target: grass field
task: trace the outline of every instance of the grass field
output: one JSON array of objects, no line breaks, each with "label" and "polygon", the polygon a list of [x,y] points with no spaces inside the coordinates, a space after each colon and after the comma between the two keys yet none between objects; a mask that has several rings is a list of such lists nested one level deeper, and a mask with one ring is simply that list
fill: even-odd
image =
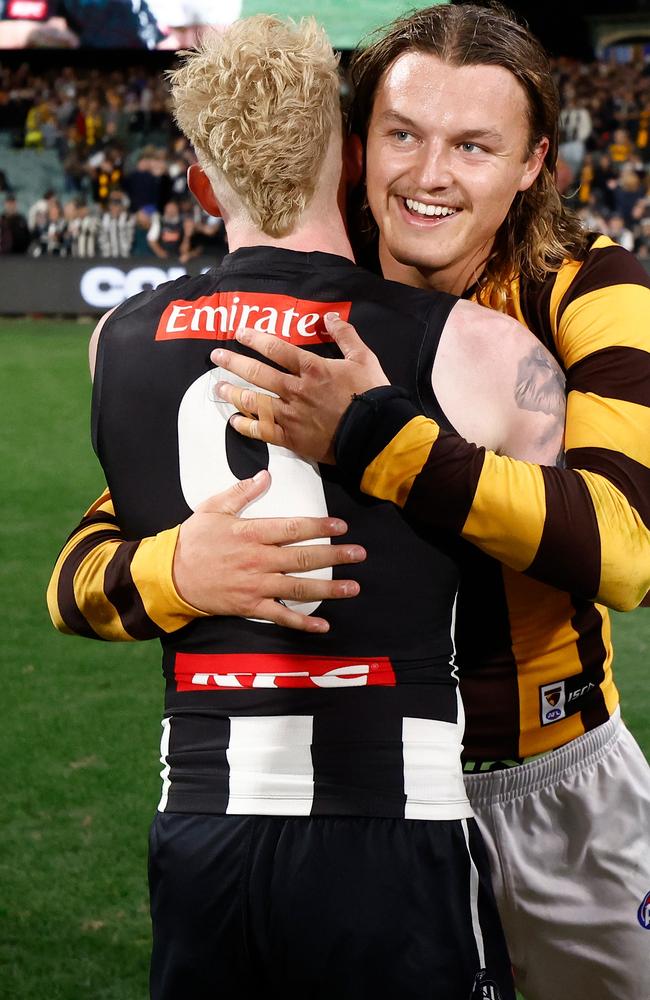
[{"label": "grass field", "polygon": [[[44,601],[46,583],[58,548],[86,505],[102,490],[102,475],[90,448],[88,429],[89,393],[86,358],[88,324],[0,320],[1,397],[0,456],[2,464],[2,606],[5,610],[2,676],[4,710],[1,741],[5,770],[1,800],[2,846],[0,853],[0,997],[15,1000],[145,1000],[149,941],[145,875],[147,828],[158,798],[158,741],[162,691],[157,644],[112,645],[59,636],[50,625]],[[646,667],[650,650],[650,610],[615,617],[618,677],[627,721],[650,754],[650,705]]]}]

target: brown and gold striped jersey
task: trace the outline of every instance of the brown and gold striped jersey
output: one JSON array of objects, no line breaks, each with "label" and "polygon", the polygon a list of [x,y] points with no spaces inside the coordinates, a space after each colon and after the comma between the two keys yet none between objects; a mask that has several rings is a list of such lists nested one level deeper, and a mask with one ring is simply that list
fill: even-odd
[{"label": "brown and gold striped jersey", "polygon": [[[581,260],[569,260],[541,284],[513,281],[511,314],[531,329],[556,357],[567,374],[566,468],[542,468],[477,448],[418,413],[406,400],[389,401],[374,412],[371,425],[360,428],[353,405],[338,440],[338,461],[371,495],[396,502],[410,518],[457,538],[463,579],[457,610],[457,648],[467,720],[465,755],[474,759],[515,759],[558,747],[607,719],[619,700],[611,675],[612,652],[608,615],[603,606],[634,608],[650,588],[650,285],[644,271],[631,255],[604,237],[597,237]],[[122,540],[106,493],[88,512],[59,555],[48,593],[50,613],[59,630],[109,639],[148,638],[179,628],[198,614],[175,593],[171,571],[176,528],[139,543]]]},{"label": "brown and gold striped jersey", "polygon": [[[558,747],[606,720],[619,701],[611,674],[612,652],[608,613],[601,603],[620,608],[636,607],[650,587],[650,286],[646,273],[632,256],[607,238],[597,237],[581,260],[569,260],[541,284],[513,281],[510,314],[530,328],[558,360],[567,375],[566,468],[542,468],[474,448],[438,427],[401,401],[374,412],[372,427],[363,428],[364,409],[352,407],[339,435],[337,458],[371,495],[394,500],[411,517],[473,543],[459,549],[462,568],[456,633],[462,692],[467,714],[466,757],[482,760],[514,760]],[[399,425],[393,411],[400,406]]]}]

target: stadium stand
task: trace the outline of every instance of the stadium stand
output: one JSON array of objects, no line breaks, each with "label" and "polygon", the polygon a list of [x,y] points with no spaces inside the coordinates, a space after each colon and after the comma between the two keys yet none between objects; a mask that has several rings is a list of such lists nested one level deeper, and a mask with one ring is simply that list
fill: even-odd
[{"label": "stadium stand", "polygon": [[[38,256],[177,258],[184,263],[200,254],[224,249],[221,221],[205,217],[188,197],[184,174],[194,155],[170,119],[165,75],[158,69],[132,65],[106,72],[91,68],[69,66],[35,72],[25,63],[16,68],[0,67],[0,190],[14,193],[19,211],[27,217],[32,236],[26,253]],[[561,57],[554,64],[562,99],[562,165],[557,184],[582,217],[586,227],[603,232],[650,263],[650,66],[641,56],[633,63],[602,62],[582,63]],[[4,239],[1,249],[7,254],[10,242]]]}]

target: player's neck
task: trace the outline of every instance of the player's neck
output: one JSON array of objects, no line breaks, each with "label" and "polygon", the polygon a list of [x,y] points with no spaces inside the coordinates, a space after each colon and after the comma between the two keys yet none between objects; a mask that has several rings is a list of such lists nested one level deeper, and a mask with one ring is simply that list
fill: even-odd
[{"label": "player's neck", "polygon": [[348,236],[340,218],[335,219],[331,218],[318,222],[309,222],[298,227],[286,236],[274,238],[253,227],[242,224],[229,227],[227,233],[229,250],[233,252],[241,247],[262,246],[276,247],[301,252],[321,252],[342,256],[354,262],[354,256]]},{"label": "player's neck", "polygon": [[379,244],[379,255],[382,273],[385,278],[403,283],[418,288],[445,292],[453,295],[460,296],[477,282],[486,265],[491,247],[470,257],[440,268],[428,268],[401,263],[392,256],[381,238]]}]

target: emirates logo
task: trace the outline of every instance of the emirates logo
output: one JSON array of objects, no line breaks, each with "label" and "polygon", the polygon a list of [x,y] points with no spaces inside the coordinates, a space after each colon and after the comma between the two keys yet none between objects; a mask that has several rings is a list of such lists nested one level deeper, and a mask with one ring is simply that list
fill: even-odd
[{"label": "emirates logo", "polygon": [[324,323],[325,313],[335,312],[346,322],[350,316],[351,302],[328,302],[310,301],[273,293],[258,293],[234,291],[221,291],[195,300],[175,300],[168,304],[160,319],[155,337],[157,341],[184,339],[234,340],[236,329],[246,327],[284,339],[291,343],[303,346],[331,342]]}]

